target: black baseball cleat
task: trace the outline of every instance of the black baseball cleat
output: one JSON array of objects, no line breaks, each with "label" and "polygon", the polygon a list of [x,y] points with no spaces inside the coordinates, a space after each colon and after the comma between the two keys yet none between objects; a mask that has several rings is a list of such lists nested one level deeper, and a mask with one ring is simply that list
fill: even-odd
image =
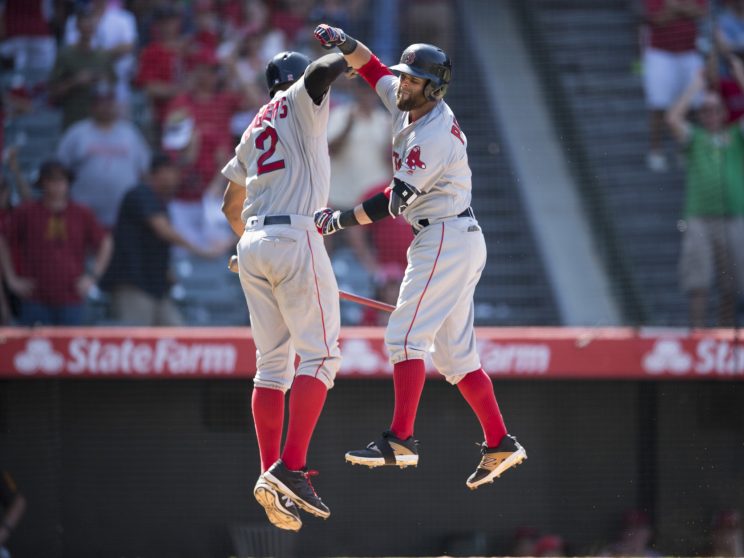
[{"label": "black baseball cleat", "polygon": [[497,447],[493,448],[488,448],[485,442],[481,445],[481,450],[482,458],[475,472],[467,479],[466,483],[467,487],[473,490],[486,483],[492,483],[494,479],[500,477],[504,471],[521,463],[527,458],[526,452],[513,436],[506,434]]},{"label": "black baseball cleat", "polygon": [[298,506],[305,511],[320,518],[327,519],[330,515],[330,510],[322,501],[313,488],[309,477],[317,475],[317,471],[310,471],[306,469],[294,471],[288,469],[282,460],[277,460],[261,477],[279,492],[289,498]]},{"label": "black baseball cleat", "polygon": [[269,521],[278,528],[293,531],[299,531],[302,526],[302,522],[297,507],[288,496],[280,493],[261,476],[258,480],[254,488],[254,496],[258,502],[264,509]]},{"label": "black baseball cleat", "polygon": [[397,437],[389,431],[385,431],[380,439],[369,444],[365,449],[348,451],[345,455],[345,460],[353,464],[365,465],[372,468],[380,466],[398,466],[402,468],[410,466],[416,466],[418,462],[418,441],[411,436],[404,440]]}]

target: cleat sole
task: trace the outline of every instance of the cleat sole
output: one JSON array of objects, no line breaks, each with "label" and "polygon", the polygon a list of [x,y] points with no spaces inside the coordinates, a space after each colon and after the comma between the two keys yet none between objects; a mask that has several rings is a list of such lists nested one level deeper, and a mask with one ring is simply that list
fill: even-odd
[{"label": "cleat sole", "polygon": [[274,495],[271,491],[264,487],[259,486],[254,491],[254,496],[257,501],[264,509],[271,524],[280,529],[298,532],[302,526],[302,521],[290,513],[283,512],[278,506]]},{"label": "cleat sole", "polygon": [[330,518],[330,511],[326,512],[317,508],[316,508],[298,497],[285,485],[268,472],[265,472],[264,477],[265,481],[271,485],[274,489],[290,498],[299,508],[314,516],[324,519]]}]

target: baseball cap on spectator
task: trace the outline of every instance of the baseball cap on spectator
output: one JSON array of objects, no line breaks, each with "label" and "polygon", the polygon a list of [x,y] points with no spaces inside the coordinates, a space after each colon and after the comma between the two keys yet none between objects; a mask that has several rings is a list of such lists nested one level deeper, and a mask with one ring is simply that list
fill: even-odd
[{"label": "baseball cap on spectator", "polygon": [[192,138],[195,126],[195,120],[187,111],[175,111],[168,116],[163,128],[162,147],[167,150],[180,150],[186,148],[189,144]]}]

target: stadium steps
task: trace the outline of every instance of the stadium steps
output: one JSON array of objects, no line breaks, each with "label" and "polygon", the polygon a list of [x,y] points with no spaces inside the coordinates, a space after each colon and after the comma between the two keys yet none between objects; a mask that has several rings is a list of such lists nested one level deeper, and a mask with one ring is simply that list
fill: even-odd
[{"label": "stadium steps", "polygon": [[531,19],[530,28],[538,31],[541,48],[535,55],[538,65],[556,75],[561,96],[572,119],[575,134],[567,134],[565,144],[570,159],[579,151],[586,165],[585,174],[591,178],[593,192],[604,204],[621,258],[627,265],[631,283],[625,286],[636,294],[643,320],[648,325],[671,326],[685,325],[687,321],[687,304],[678,287],[677,262],[680,240],[676,225],[682,213],[684,174],[675,164],[673,148],[669,146],[670,172],[656,175],[646,169],[644,159],[647,147],[647,117],[639,71],[638,20],[631,3],[620,0],[525,0],[523,16]]},{"label": "stadium steps", "polygon": [[[485,235],[488,252],[488,262],[475,295],[477,325],[555,325],[559,323],[558,311],[520,196],[518,187],[506,153],[502,149],[503,142],[495,115],[490,112],[488,103],[481,102],[480,97],[484,84],[480,77],[480,70],[470,52],[471,46],[465,41],[454,41],[454,49],[450,54],[453,61],[453,81],[446,98],[468,139],[468,155],[473,177],[473,208]],[[463,38],[469,35],[461,28],[464,24],[461,18],[459,32]]]}]

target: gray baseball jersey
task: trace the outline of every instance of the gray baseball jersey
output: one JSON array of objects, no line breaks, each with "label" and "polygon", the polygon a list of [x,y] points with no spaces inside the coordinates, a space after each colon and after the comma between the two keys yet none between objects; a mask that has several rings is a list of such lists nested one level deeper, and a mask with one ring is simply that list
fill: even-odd
[{"label": "gray baseball jersey", "polygon": [[[301,78],[285,91],[279,91],[259,112],[243,135],[233,158],[222,170],[224,177],[247,188],[242,218],[246,226],[237,248],[240,279],[249,309],[252,331],[257,350],[257,370],[254,385],[285,391],[290,387],[295,373],[295,351],[301,359],[296,373],[312,375],[331,387],[340,364],[338,341],[340,326],[338,287],[322,238],[315,227],[312,216],[315,209],[325,205],[328,199],[330,166],[326,135],[329,95],[318,106],[311,99]],[[283,216],[278,224],[265,223],[267,216]]]},{"label": "gray baseball jersey", "polygon": [[[471,199],[471,173],[467,158],[467,138],[460,128],[449,106],[440,100],[431,111],[413,123],[409,122],[409,113],[399,110],[396,105],[397,78],[381,66],[363,74],[393,116],[393,164],[395,177],[417,188],[423,193],[407,207],[403,215],[418,233],[408,249],[408,262],[396,307],[390,318],[385,337],[392,363],[406,360],[423,358],[433,345],[432,361],[450,383],[456,383],[466,374],[480,368],[473,325],[474,317],[473,294],[486,262],[486,246],[481,230],[472,214],[462,217],[457,217],[469,208]],[[379,64],[373,57],[372,65]]]}]

